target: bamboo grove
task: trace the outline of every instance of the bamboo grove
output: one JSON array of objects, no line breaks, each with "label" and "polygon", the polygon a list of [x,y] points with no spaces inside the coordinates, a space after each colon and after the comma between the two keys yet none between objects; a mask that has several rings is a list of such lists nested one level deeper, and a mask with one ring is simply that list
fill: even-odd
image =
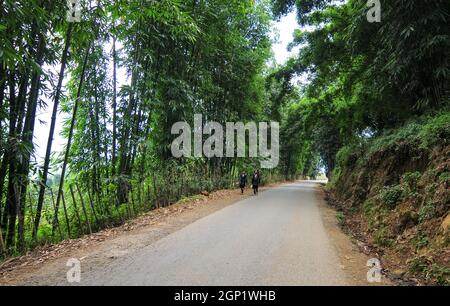
[{"label": "bamboo grove", "polygon": [[[316,177],[321,170],[333,181],[340,179],[338,171],[339,156],[348,155],[370,141],[411,121],[442,116],[443,139],[448,139],[449,83],[449,6],[446,0],[402,0],[382,1],[382,19],[380,23],[368,23],[366,1],[293,0],[81,0],[80,22],[68,22],[66,0],[0,0],[0,256],[21,254],[39,245],[76,237],[120,224],[141,213],[201,192],[234,187],[239,171],[251,172],[259,168],[259,160],[246,158],[173,158],[170,148],[173,137],[171,127],[175,122],[186,121],[192,125],[195,114],[202,114],[205,121],[227,122],[276,121],[280,123],[280,164],[278,168],[262,172],[263,182],[299,177]],[[296,9],[298,24],[291,47],[299,47],[299,52],[282,66],[273,65],[271,26],[273,21]],[[49,114],[47,123],[39,119],[41,113]],[[49,131],[41,136],[41,125],[46,125]],[[62,139],[63,147],[59,148],[57,139]]]},{"label": "bamboo grove", "polygon": [[[268,119],[264,72],[271,55],[270,26],[271,21],[270,4],[264,1],[220,0],[101,0],[81,1],[81,22],[68,22],[66,1],[34,0],[1,0],[0,5],[0,226],[0,246],[2,255],[22,253],[40,244],[75,237],[119,224],[140,213],[200,192],[233,187],[239,170],[256,170],[257,164],[253,160],[216,158],[173,159],[170,154],[171,126],[178,121],[192,121],[195,112],[219,122]],[[51,120],[44,123],[49,127],[44,158],[37,158],[35,146],[37,115],[43,112],[51,113]],[[61,152],[55,151],[56,130],[59,124],[63,126],[61,134],[65,144]],[[265,173],[267,181],[277,178],[275,171]]]}]

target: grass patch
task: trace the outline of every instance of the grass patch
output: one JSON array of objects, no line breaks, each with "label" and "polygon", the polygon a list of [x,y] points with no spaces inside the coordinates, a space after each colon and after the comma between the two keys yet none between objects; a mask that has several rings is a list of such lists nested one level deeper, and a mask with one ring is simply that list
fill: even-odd
[{"label": "grass patch", "polygon": [[417,249],[421,249],[428,246],[430,242],[428,236],[424,233],[421,231],[419,231],[415,237],[412,240],[413,243]]},{"label": "grass patch", "polygon": [[413,273],[420,273],[424,274],[427,280],[435,285],[446,286],[450,285],[450,268],[440,265],[436,263],[430,264],[427,261],[424,257],[414,257],[409,263],[409,271]]},{"label": "grass patch", "polygon": [[436,284],[442,286],[449,286],[450,284],[450,268],[436,264],[434,264],[429,268],[427,270],[427,274],[430,279]]},{"label": "grass patch", "polygon": [[383,227],[375,231],[374,236],[374,243],[379,246],[382,247],[391,247],[393,244],[393,240],[387,237],[386,232],[386,228]]},{"label": "grass patch", "polygon": [[426,261],[423,257],[415,257],[411,259],[409,263],[409,271],[415,273],[423,273],[427,270],[428,266],[428,265]]},{"label": "grass patch", "polygon": [[199,200],[201,200],[205,197],[202,195],[193,195],[195,196],[185,197],[182,198],[177,202],[182,204],[192,202]]},{"label": "grass patch", "polygon": [[336,215],[337,220],[339,225],[342,226],[344,225],[345,221],[345,216],[343,212],[342,211],[338,211]]}]

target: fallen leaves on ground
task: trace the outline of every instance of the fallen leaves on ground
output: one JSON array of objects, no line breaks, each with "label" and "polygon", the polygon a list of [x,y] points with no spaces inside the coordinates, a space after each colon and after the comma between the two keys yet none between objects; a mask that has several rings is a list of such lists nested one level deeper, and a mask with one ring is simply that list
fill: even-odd
[{"label": "fallen leaves on ground", "polygon": [[202,194],[191,199],[185,199],[170,206],[156,209],[142,214],[133,219],[129,220],[124,224],[118,227],[106,229],[99,232],[76,239],[66,240],[56,244],[48,244],[40,246],[25,255],[8,259],[0,264],[0,276],[4,276],[5,274],[18,268],[38,266],[47,261],[58,258],[72,251],[84,248],[97,244],[131,231],[148,226],[157,224],[167,218],[179,215],[188,210],[192,210],[200,206],[205,205],[211,201],[223,199],[236,194],[237,190],[221,190],[206,194]]}]

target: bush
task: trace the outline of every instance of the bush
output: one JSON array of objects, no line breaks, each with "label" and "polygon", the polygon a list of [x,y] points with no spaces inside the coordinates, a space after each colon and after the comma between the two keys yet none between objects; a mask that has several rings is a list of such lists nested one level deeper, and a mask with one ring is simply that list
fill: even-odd
[{"label": "bush", "polygon": [[427,273],[428,277],[435,283],[438,285],[442,286],[446,286],[450,284],[450,270],[448,267],[437,265],[439,264],[434,264],[428,269]]},{"label": "bush", "polygon": [[418,184],[421,177],[421,173],[419,172],[406,172],[402,177],[402,181],[407,185],[410,192],[413,193],[417,192]]},{"label": "bush", "polygon": [[[384,223],[385,217],[387,214],[386,208],[378,206],[373,199],[369,199],[364,202],[363,207],[363,213],[366,218],[368,222],[368,230],[372,233],[378,234],[376,233],[384,230],[386,226]],[[382,237],[377,237],[380,238]]]},{"label": "bush", "polygon": [[391,247],[393,244],[393,240],[388,238],[386,235],[386,229],[384,228],[380,228],[382,229],[377,230],[374,235],[374,243],[379,246],[382,247]]},{"label": "bush", "polygon": [[386,150],[390,148],[395,147],[400,143],[406,141],[410,143],[415,142],[419,142],[418,135],[422,126],[416,122],[412,122],[400,128],[395,130],[391,130],[385,133],[380,137],[374,139],[370,144],[370,146],[367,152],[369,156],[377,152]]},{"label": "bush", "polygon": [[422,206],[419,211],[419,222],[421,223],[434,217],[436,213],[436,207],[434,203],[430,201],[429,201]]},{"label": "bush", "polygon": [[345,170],[353,169],[355,165],[359,159],[358,153],[360,149],[357,145],[348,145],[343,147],[337,152],[336,157],[336,166],[334,170],[333,169],[333,174],[331,179],[330,186],[336,186]]},{"label": "bush", "polygon": [[426,271],[428,266],[427,263],[427,262],[424,257],[415,257],[410,260],[409,263],[409,270],[414,273],[422,273]]},{"label": "bush", "polygon": [[[450,112],[446,111],[439,115],[432,117],[419,119],[406,124],[399,128],[387,131],[382,135],[374,139],[369,142],[369,147],[367,151],[368,156],[380,151],[395,147],[400,143],[405,141],[413,145],[419,145],[421,148],[426,149],[438,144],[443,141],[448,142],[450,139]],[[352,152],[346,152],[347,157]]]},{"label": "bush", "polygon": [[392,210],[396,207],[398,202],[402,199],[404,195],[404,191],[401,185],[394,185],[396,186],[389,187],[385,187],[380,191],[379,196],[379,197],[382,202],[387,208]]},{"label": "bush", "polygon": [[438,179],[440,183],[446,183],[450,182],[450,172],[444,172],[440,174]]},{"label": "bush", "polygon": [[356,161],[357,157],[355,153],[357,147],[350,145],[341,148],[336,155],[336,163],[339,165],[347,167],[351,167]]},{"label": "bush", "polygon": [[419,231],[417,235],[413,238],[413,242],[417,249],[421,249],[429,245],[429,240],[426,234],[420,231]]},{"label": "bush", "polygon": [[421,146],[427,148],[434,145],[439,144],[443,140],[448,142],[450,138],[450,112],[446,112],[436,117],[431,119],[424,125],[419,133],[419,137],[421,141]]}]

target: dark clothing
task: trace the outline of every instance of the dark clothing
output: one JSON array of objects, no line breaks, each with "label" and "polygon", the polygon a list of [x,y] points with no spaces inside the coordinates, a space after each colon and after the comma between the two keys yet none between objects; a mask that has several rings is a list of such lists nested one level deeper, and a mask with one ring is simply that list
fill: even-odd
[{"label": "dark clothing", "polygon": [[243,174],[240,177],[239,185],[241,190],[242,195],[244,193],[244,189],[246,185],[247,181],[247,175]]},{"label": "dark clothing", "polygon": [[252,180],[252,184],[253,190],[255,195],[258,194],[258,189],[261,182],[261,179],[259,175],[255,174],[254,176],[253,174]]},{"label": "dark clothing", "polygon": [[247,182],[247,175],[241,175],[240,178],[240,186],[241,188],[245,187],[245,186]]},{"label": "dark clothing", "polygon": [[253,175],[252,180],[252,185],[255,186],[259,186],[261,182],[260,176],[258,175]]},{"label": "dark clothing", "polygon": [[254,185],[253,187],[253,191],[255,195],[257,195],[259,191],[258,188],[259,190],[259,186],[258,185]]}]

